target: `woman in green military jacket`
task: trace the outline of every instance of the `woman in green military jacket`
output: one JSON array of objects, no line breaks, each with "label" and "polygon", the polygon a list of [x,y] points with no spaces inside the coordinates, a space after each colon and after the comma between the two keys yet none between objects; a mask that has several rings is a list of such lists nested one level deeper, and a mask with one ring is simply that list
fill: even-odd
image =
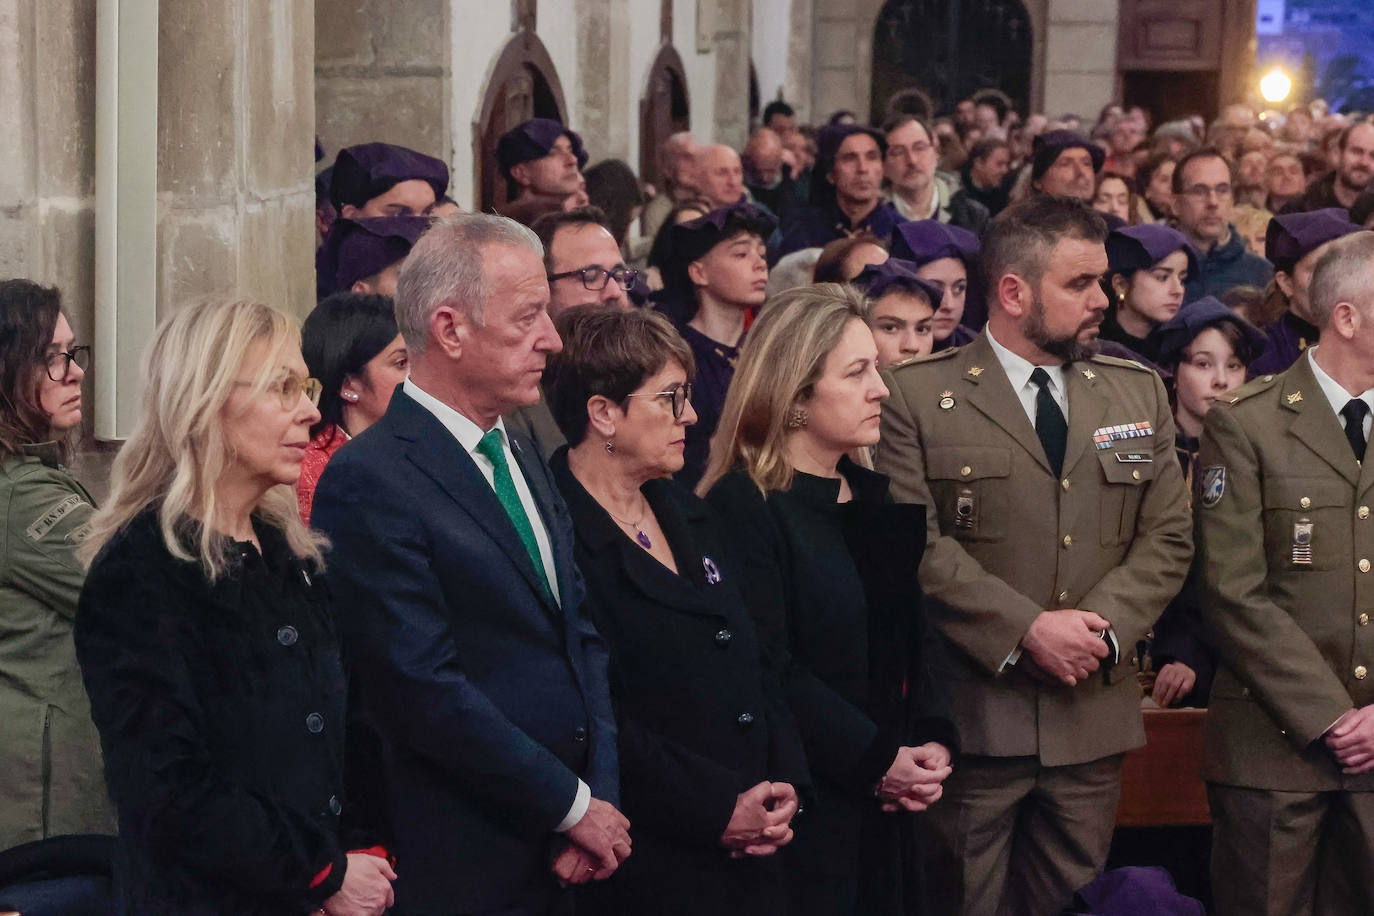
[{"label": "woman in green military jacket", "polygon": [[61,464],[70,450],[67,434],[81,423],[81,385],[90,348],[74,346],[73,332],[61,309],[58,291],[23,280],[0,281],[0,849],[58,834],[113,832],[113,818],[104,783],[101,753],[73,646],[72,623],[85,574],[74,554],[93,510],[89,495]]}]

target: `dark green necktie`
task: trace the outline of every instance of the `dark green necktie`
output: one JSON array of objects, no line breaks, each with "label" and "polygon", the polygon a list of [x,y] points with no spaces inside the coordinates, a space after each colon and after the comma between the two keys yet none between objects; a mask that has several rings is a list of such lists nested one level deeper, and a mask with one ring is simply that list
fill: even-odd
[{"label": "dark green necktie", "polygon": [[477,450],[493,464],[493,483],[496,494],[526,549],[541,582],[548,593],[552,595],[541,554],[530,522],[514,484],[510,469],[505,456],[500,431],[494,428],[486,433],[479,442]]}]

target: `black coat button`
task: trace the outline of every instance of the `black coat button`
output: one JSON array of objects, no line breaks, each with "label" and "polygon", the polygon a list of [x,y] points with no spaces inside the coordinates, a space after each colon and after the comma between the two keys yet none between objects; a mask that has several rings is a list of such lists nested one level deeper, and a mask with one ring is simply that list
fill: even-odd
[{"label": "black coat button", "polygon": [[587,738],[587,730],[581,726],[575,729],[573,736],[575,742],[584,742]]},{"label": "black coat button", "polygon": [[340,801],[337,796],[331,796],[328,805],[330,813],[335,816],[339,816],[343,809],[342,803]]},{"label": "black coat button", "polygon": [[722,629],[715,634],[714,639],[717,645],[723,648],[729,644],[733,637],[732,632],[728,629]]},{"label": "black coat button", "polygon": [[737,718],[737,723],[743,727],[750,727],[754,721],[754,714],[747,712],[743,712]]},{"label": "black coat button", "polygon": [[323,731],[324,727],[324,719],[322,715],[316,712],[311,712],[306,718],[305,722],[308,731],[313,734],[317,734]]},{"label": "black coat button", "polygon": [[292,646],[298,641],[299,635],[297,630],[293,626],[287,625],[280,628],[277,632],[277,639],[282,646],[288,647]]}]

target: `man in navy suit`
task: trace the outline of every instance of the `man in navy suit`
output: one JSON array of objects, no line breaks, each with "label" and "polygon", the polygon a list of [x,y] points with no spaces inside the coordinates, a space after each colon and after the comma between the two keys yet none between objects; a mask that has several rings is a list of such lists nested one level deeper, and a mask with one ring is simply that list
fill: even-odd
[{"label": "man in navy suit", "polygon": [[340,631],[363,714],[381,738],[381,773],[376,774],[398,863],[397,910],[411,916],[550,914],[571,906],[561,885],[608,877],[630,852],[629,823],[618,811],[618,775],[605,646],[580,609],[585,587],[574,565],[572,520],[534,446],[505,431],[501,414],[537,402],[546,356],[562,348],[547,311],[550,297],[539,239],[529,230],[503,217],[465,212],[434,226],[411,250],[400,275],[395,312],[410,355],[410,374],[382,419],[333,457],[316,491],[313,522],[332,539],[329,573]]}]

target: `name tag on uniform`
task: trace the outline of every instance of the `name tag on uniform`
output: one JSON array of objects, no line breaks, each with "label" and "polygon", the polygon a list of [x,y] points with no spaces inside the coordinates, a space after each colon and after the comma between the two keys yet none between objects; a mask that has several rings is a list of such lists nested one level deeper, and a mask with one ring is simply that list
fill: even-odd
[{"label": "name tag on uniform", "polygon": [[1119,463],[1151,463],[1153,459],[1149,453],[1131,453],[1119,452],[1114,454],[1115,460]]}]

